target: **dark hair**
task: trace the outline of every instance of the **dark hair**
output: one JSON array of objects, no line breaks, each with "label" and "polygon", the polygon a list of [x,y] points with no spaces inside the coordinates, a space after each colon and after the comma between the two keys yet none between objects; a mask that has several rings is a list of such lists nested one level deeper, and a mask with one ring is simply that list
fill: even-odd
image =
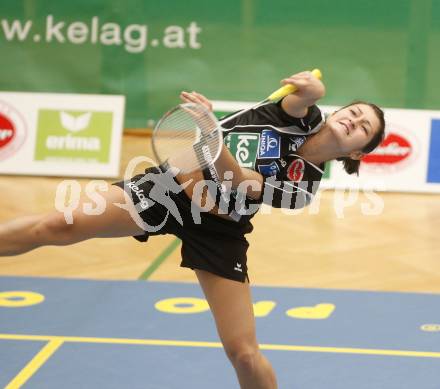
[{"label": "dark hair", "polygon": [[[355,101],[345,106],[341,109],[349,107],[356,104],[361,104],[366,105],[372,108],[376,115],[379,120],[379,129],[371,140],[361,151],[365,154],[367,154],[374,150],[383,141],[385,134],[385,123],[384,114],[383,110],[376,105],[372,103],[362,101],[358,100],[360,101]],[[354,174],[359,175],[359,169],[361,161],[352,159],[348,157],[341,157],[336,159],[343,162],[344,170],[349,174]]]}]

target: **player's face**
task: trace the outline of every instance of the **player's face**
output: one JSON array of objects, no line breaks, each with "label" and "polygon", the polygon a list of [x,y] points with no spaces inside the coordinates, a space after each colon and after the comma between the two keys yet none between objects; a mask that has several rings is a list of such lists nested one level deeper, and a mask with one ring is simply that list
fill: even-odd
[{"label": "player's face", "polygon": [[369,143],[380,128],[380,122],[375,112],[369,105],[361,104],[354,104],[335,112],[327,119],[326,124],[335,137],[342,156],[349,156],[354,152],[359,152]]}]

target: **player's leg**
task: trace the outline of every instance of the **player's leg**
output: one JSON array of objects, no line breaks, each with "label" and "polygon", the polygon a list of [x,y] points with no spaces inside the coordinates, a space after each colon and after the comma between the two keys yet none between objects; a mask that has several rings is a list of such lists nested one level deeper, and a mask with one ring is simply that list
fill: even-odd
[{"label": "player's leg", "polygon": [[273,389],[277,387],[275,375],[271,365],[265,357],[260,352],[256,338],[255,321],[249,284],[230,280],[202,270],[196,270],[196,274],[209,304],[215,320],[218,332],[226,353],[236,371],[242,389]]},{"label": "player's leg", "polygon": [[110,186],[107,192],[101,194],[105,201],[105,209],[98,215],[90,215],[85,212],[83,205],[86,200],[81,200],[77,209],[73,213],[73,223],[68,224],[62,212],[54,212],[47,214],[22,217],[0,224],[0,256],[18,255],[45,245],[68,245],[92,238],[99,237],[117,237],[139,235],[143,233],[132,215],[136,216],[136,211],[130,212],[114,204],[124,204],[128,207],[134,207],[124,190],[116,186]]}]

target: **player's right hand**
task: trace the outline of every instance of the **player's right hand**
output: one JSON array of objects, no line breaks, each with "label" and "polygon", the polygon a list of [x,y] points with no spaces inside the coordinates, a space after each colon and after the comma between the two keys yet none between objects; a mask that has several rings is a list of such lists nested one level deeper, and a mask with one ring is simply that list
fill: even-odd
[{"label": "player's right hand", "polygon": [[194,91],[190,92],[182,91],[180,95],[181,100],[185,103],[197,103],[202,105],[210,111],[214,110],[213,109],[211,101],[209,100],[203,95]]},{"label": "player's right hand", "polygon": [[325,87],[321,80],[316,77],[309,71],[300,72],[282,80],[280,84],[287,85],[295,85],[298,89],[295,93],[297,96],[307,100],[315,101],[321,99],[325,94]]}]

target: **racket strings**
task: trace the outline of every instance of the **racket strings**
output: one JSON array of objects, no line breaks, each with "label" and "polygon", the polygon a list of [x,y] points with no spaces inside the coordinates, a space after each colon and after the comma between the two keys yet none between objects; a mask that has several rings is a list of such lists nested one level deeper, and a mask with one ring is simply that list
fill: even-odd
[{"label": "racket strings", "polygon": [[203,169],[216,159],[220,151],[222,141],[221,136],[221,129],[215,117],[201,105],[193,104],[182,104],[165,115],[158,124],[155,129],[153,136],[153,147],[156,157],[160,163],[167,161],[170,166],[177,167],[182,173]]}]

